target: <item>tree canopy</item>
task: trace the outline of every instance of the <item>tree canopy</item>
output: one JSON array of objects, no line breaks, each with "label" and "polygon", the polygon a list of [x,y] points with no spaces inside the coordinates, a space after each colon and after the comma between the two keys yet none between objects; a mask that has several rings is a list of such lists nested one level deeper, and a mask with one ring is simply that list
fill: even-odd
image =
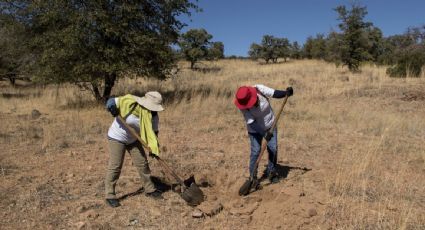
[{"label": "tree canopy", "polygon": [[[181,29],[184,25],[177,17],[183,14],[190,14],[190,9],[197,9],[196,5],[188,0],[114,1],[76,0],[28,1],[4,1],[0,2],[1,14],[13,17],[15,21],[30,29],[32,34],[31,45],[36,56],[33,70],[37,80],[49,83],[71,82],[90,88],[98,100],[105,99],[109,96],[116,79],[126,73],[135,73],[142,76],[153,77],[164,79],[174,66],[174,56],[170,45],[176,43]],[[103,85],[103,93],[99,92]]]},{"label": "tree canopy", "polygon": [[271,35],[264,35],[261,44],[252,43],[248,53],[251,58],[256,59],[264,59],[268,64],[270,60],[275,64],[279,58],[284,58],[285,61],[291,55],[290,49],[290,44],[288,38],[281,38],[275,37]]},{"label": "tree canopy", "polygon": [[184,59],[190,62],[192,70],[194,67],[196,62],[203,59],[215,60],[216,59],[224,58],[224,44],[221,42],[213,42],[210,40],[214,37],[204,29],[191,29],[182,34],[179,41],[180,51],[181,54]]}]

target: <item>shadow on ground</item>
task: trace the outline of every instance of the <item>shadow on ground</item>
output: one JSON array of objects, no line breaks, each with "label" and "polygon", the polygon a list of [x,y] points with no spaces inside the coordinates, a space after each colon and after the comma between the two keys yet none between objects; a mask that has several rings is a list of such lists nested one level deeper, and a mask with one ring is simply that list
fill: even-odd
[{"label": "shadow on ground", "polygon": [[[157,189],[163,193],[172,189],[172,186],[169,185],[164,182],[161,178],[152,176],[151,179]],[[136,191],[125,194],[118,198],[121,201],[126,199],[130,197],[136,196],[144,193],[144,189],[143,187],[136,190]]]},{"label": "shadow on ground", "polygon": [[[290,171],[294,170],[298,170],[302,171],[301,175],[307,172],[312,170],[311,168],[294,166],[289,166],[277,164],[276,166],[276,170],[278,178],[281,180],[281,179],[285,179],[287,178]],[[263,174],[259,180],[260,182],[267,179],[267,174],[265,170],[263,173]]]}]

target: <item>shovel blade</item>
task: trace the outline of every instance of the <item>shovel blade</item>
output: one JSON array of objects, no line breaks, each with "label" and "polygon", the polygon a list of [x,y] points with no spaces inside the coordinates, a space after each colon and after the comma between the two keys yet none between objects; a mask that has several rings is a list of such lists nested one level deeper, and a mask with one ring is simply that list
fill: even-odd
[{"label": "shovel blade", "polygon": [[204,200],[204,195],[202,191],[195,183],[191,183],[191,185],[185,189],[181,195],[184,200],[190,205],[192,206],[196,206],[203,202]]},{"label": "shovel blade", "polygon": [[248,195],[251,189],[252,183],[254,181],[250,180],[246,180],[248,181],[245,181],[243,185],[241,186],[239,190],[239,194],[240,196],[244,196]]}]

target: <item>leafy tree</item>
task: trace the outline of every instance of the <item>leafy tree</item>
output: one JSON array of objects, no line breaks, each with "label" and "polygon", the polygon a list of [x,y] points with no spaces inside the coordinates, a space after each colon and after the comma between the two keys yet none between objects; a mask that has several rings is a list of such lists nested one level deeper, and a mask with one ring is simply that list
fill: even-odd
[{"label": "leafy tree", "polygon": [[[35,73],[38,80],[49,83],[71,82],[89,88],[93,93],[97,100],[107,99],[117,78],[129,72],[148,77],[163,79],[169,74],[174,65],[174,56],[170,45],[177,42],[179,31],[184,25],[177,17],[183,14],[190,14],[190,9],[197,9],[196,5],[188,0],[177,0],[125,1],[121,0],[111,1],[77,0],[33,1],[27,0],[23,1],[0,1],[1,13],[13,16],[15,20],[28,27],[33,31],[34,37],[30,42],[37,55],[35,59],[37,67]],[[101,94],[102,84],[104,89]]]},{"label": "leafy tree", "polygon": [[274,64],[275,63],[277,62],[277,58],[283,58],[286,63],[287,59],[288,58],[289,58],[291,54],[290,45],[290,43],[288,39],[286,38],[275,38],[275,42],[274,47],[275,45],[276,52],[275,56],[278,57],[273,60]]},{"label": "leafy tree", "polygon": [[338,19],[342,22],[339,25],[343,35],[343,42],[341,48],[341,60],[343,64],[348,66],[349,70],[353,72],[359,71],[359,67],[362,61],[370,60],[370,56],[368,52],[368,40],[366,35],[365,37],[365,30],[373,25],[368,22],[362,21],[367,13],[366,7],[362,7],[354,4],[351,6],[351,10],[347,10],[345,6],[338,6],[335,10],[339,15]]},{"label": "leafy tree", "polygon": [[263,58],[266,62],[267,63],[271,60],[277,60],[277,51],[275,45],[276,45],[274,37],[270,35],[264,35],[262,39],[261,45],[257,46],[256,45],[252,46],[257,48],[260,47],[261,47],[258,53],[259,53],[259,58]]},{"label": "leafy tree", "polygon": [[262,58],[268,63],[271,61],[275,64],[279,58],[284,58],[286,62],[286,60],[290,55],[290,44],[288,39],[284,38],[277,38],[273,36],[269,35],[264,35],[262,39],[261,45],[254,43],[252,44],[248,53],[251,58],[255,59]]},{"label": "leafy tree", "polygon": [[311,59],[325,59],[326,55],[326,40],[323,34],[317,34],[315,38],[314,38],[310,36],[308,37],[305,44],[303,48],[303,52],[306,58]]},{"label": "leafy tree", "polygon": [[378,28],[373,26],[369,26],[365,31],[368,42],[367,46],[368,48],[368,52],[370,56],[370,60],[376,63],[378,62],[379,58],[383,53],[384,52],[383,41],[383,36],[382,31]]},{"label": "leafy tree", "polygon": [[313,44],[311,50],[311,56],[316,59],[320,59],[324,60],[326,56],[326,42],[325,38],[323,34],[317,34],[315,39],[313,39]]},{"label": "leafy tree", "polygon": [[258,44],[254,43],[252,43],[248,52],[249,57],[253,59],[256,59],[261,58],[262,54],[262,46]]},{"label": "leafy tree", "polygon": [[313,58],[312,51],[314,44],[314,40],[312,36],[308,36],[302,50],[303,57],[308,59],[312,59]]},{"label": "leafy tree", "polygon": [[342,38],[342,34],[333,31],[328,34],[328,36],[326,40],[326,55],[325,60],[329,62],[332,62],[336,64],[336,66],[340,66],[341,64],[341,56]]},{"label": "leafy tree", "polygon": [[293,59],[300,59],[302,55],[301,50],[301,48],[297,41],[294,41],[290,46],[290,57]]},{"label": "leafy tree", "polygon": [[224,57],[224,44],[221,42],[212,42],[211,46],[208,52],[208,58],[211,60],[223,59]]},{"label": "leafy tree", "polygon": [[0,42],[0,78],[4,78],[8,79],[13,86],[15,85],[15,80],[26,72],[25,68],[30,64],[31,56],[28,47],[28,37],[26,34],[26,29],[20,24],[15,22],[10,16],[6,15],[0,15],[0,35],[1,33]]},{"label": "leafy tree", "polygon": [[419,77],[425,65],[425,25],[421,27],[409,28],[405,34],[401,36],[391,37],[393,44],[395,43],[398,45],[394,49],[393,53],[395,57],[394,65],[393,65],[387,69],[387,73],[392,77],[405,77],[410,76],[415,77]]},{"label": "leafy tree", "polygon": [[210,38],[211,40],[213,36],[208,33],[205,29],[192,29],[181,35],[179,43],[180,49],[181,47],[181,52],[185,59],[191,63],[191,69],[193,69],[196,62],[200,60],[208,57],[208,55],[211,43]]}]

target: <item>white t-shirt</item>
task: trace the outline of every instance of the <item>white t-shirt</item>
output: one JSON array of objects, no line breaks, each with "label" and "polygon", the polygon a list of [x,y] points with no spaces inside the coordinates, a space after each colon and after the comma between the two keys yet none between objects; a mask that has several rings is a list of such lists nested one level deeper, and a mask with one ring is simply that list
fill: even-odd
[{"label": "white t-shirt", "polygon": [[243,114],[246,121],[247,127],[249,133],[258,133],[253,129],[248,125],[256,122],[259,128],[265,131],[271,128],[275,118],[274,113],[268,100],[268,98],[273,96],[275,90],[263,85],[259,84],[254,86],[260,92],[257,92],[258,99],[259,101],[258,106],[255,106],[249,109],[241,110]]},{"label": "white t-shirt", "polygon": [[[132,137],[118,121],[115,117],[113,122],[108,131],[108,137],[121,142],[125,144],[130,144],[136,141],[136,139]],[[130,114],[126,119],[126,123],[132,128],[139,134],[140,132],[140,118],[132,114]],[[154,131],[157,132],[159,129],[159,116],[152,116],[152,126]],[[117,101],[117,97],[116,99],[116,103]]]}]

